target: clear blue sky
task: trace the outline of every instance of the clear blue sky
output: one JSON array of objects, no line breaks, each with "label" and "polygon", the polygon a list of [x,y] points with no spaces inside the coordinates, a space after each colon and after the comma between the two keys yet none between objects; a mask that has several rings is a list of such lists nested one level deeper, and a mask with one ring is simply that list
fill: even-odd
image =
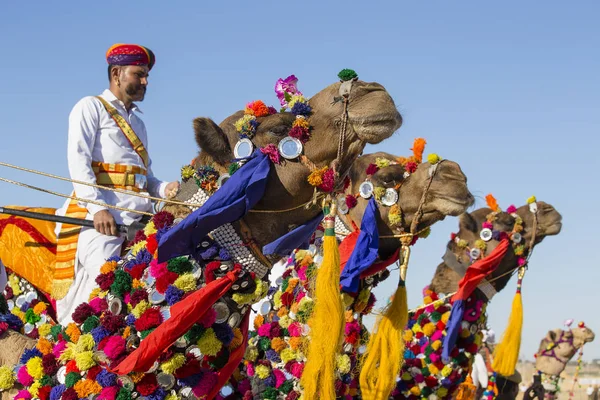
[{"label": "clear blue sky", "polygon": [[[194,157],[196,150],[190,121],[197,116],[210,116],[218,122],[253,99],[277,103],[272,89],[276,78],[297,74],[301,90],[309,96],[334,81],[341,68],[354,68],[363,80],[380,82],[389,90],[406,122],[393,138],[366,151],[384,150],[399,154],[407,153],[414,137],[423,136],[430,142],[427,150],[461,163],[480,207],[487,192],[493,192],[501,205],[522,204],[531,193],[555,206],[565,217],[562,235],[550,238],[536,249],[524,285],[525,322],[522,354],[530,359],[546,330],[562,326],[563,319],[585,320],[589,326],[600,332],[598,242],[598,153],[600,129],[600,4],[596,1],[479,2],[325,1],[279,2],[266,1],[240,2],[161,1],[129,2],[125,1],[5,2],[0,13],[0,160],[65,176],[67,118],[72,106],[83,96],[98,94],[107,86],[105,52],[114,42],[139,43],[148,46],[158,55],[146,99],[142,104],[156,175],[166,180],[178,179],[180,167]],[[458,221],[454,217],[436,226],[431,237],[415,246],[409,276],[410,306],[420,305],[420,291],[430,278]],[[62,199],[0,183],[0,204],[60,206]],[[491,327],[500,335],[507,319],[516,282],[495,298],[489,309]],[[0,169],[1,175],[66,193],[70,185]],[[586,349],[585,359],[600,358],[600,338]],[[380,292],[391,294],[393,282]]]}]

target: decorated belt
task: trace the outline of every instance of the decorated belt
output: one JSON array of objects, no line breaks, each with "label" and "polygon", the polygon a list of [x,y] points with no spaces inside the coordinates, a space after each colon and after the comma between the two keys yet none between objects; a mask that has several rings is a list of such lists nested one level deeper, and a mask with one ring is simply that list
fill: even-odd
[{"label": "decorated belt", "polygon": [[121,164],[112,164],[93,161],[91,165],[96,177],[96,183],[99,185],[111,187],[121,188],[138,192],[146,190],[147,184],[146,170],[141,167]]}]

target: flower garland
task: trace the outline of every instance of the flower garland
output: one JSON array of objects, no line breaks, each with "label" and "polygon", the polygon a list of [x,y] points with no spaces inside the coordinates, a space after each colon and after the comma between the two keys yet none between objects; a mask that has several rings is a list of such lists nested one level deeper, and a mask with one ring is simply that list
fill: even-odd
[{"label": "flower garland", "polygon": [[[216,373],[226,362],[231,352],[242,344],[241,330],[237,327],[242,317],[234,318],[230,308],[223,301],[217,304],[183,336],[164,352],[147,373],[133,373],[127,376],[117,376],[109,372],[108,367],[118,363],[158,326],[170,317],[170,308],[198,288],[225,275],[234,266],[226,250],[207,237],[195,257],[179,257],[160,264],[156,259],[156,248],[161,236],[170,229],[174,221],[173,216],[165,212],[155,214],[142,233],[132,242],[129,254],[125,258],[115,257],[104,263],[96,280],[98,287],[91,293],[89,302],[80,304],[72,315],[74,322],[64,327],[55,324],[46,333],[39,329],[40,335],[36,347],[25,351],[19,362],[14,379],[25,387],[15,398],[20,399],[39,398],[43,400],[72,400],[94,396],[110,400],[127,400],[140,395],[152,400],[172,400],[193,394],[200,399],[211,391],[216,381]],[[228,295],[235,309],[242,309],[266,295],[267,283],[257,280],[251,272],[238,282],[237,290]],[[10,386],[10,375],[0,368],[0,387]]]},{"label": "flower garland", "polygon": [[8,282],[6,287],[0,297],[0,336],[8,329],[14,330],[34,339],[45,336],[56,323],[50,314],[51,307],[43,295],[39,292],[28,282],[7,269]]}]

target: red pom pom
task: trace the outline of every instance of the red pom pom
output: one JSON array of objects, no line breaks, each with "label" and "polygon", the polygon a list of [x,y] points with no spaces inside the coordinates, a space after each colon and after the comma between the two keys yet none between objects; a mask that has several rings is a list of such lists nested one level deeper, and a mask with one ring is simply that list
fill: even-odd
[{"label": "red pom pom", "polygon": [[157,390],[158,386],[155,374],[146,374],[138,383],[136,386],[136,390],[143,396],[147,396],[153,393]]},{"label": "red pom pom", "polygon": [[137,331],[142,331],[157,327],[159,325],[163,322],[162,314],[158,308],[150,308],[143,313],[140,318],[135,321],[135,327]]},{"label": "red pom pom", "polygon": [[177,279],[179,275],[176,273],[169,271],[164,274],[156,278],[156,289],[159,293],[164,294],[169,286],[170,285]]},{"label": "red pom pom", "polygon": [[218,269],[220,267],[221,263],[220,261],[213,261],[209,263],[206,266],[204,273],[205,281],[207,284],[215,280],[215,278],[214,271]]},{"label": "red pom pom", "polygon": [[151,234],[153,235],[148,236],[146,246],[149,253],[150,253],[153,257],[157,249],[158,245],[156,238],[156,234]]},{"label": "red pom pom", "polygon": [[418,166],[415,162],[407,162],[404,166],[406,171],[412,174],[413,173],[417,170]]},{"label": "red pom pom", "polygon": [[201,369],[201,365],[197,359],[190,355],[188,355],[187,358],[186,363],[181,367],[175,371],[174,376],[178,379],[186,378],[192,375],[200,373]]},{"label": "red pom pom", "polygon": [[335,178],[334,171],[333,169],[329,169],[324,172],[322,180],[324,180],[323,181],[321,185],[319,185],[319,189],[327,193],[333,191],[335,183]]},{"label": "red pom pom", "polygon": [[355,196],[351,195],[347,195],[345,199],[346,204],[349,209],[350,209],[354,208],[357,204],[357,200]]},{"label": "red pom pom", "polygon": [[66,365],[66,374],[70,373],[71,372],[75,372],[79,374],[81,371],[77,368],[75,360],[70,360]]},{"label": "red pom pom", "polygon": [[281,301],[284,306],[289,307],[292,305],[294,297],[293,294],[294,293],[284,292],[281,297]]},{"label": "red pom pom", "polygon": [[369,164],[366,170],[366,174],[370,176],[375,174],[379,169],[377,166],[377,165],[370,163],[372,164]]},{"label": "red pom pom", "polygon": [[433,376],[429,376],[425,378],[425,383],[428,387],[432,388],[436,386],[437,386],[438,382],[437,378]]},{"label": "red pom pom", "polygon": [[142,263],[140,264],[134,265],[133,267],[125,271],[130,274],[133,279],[141,279],[145,270],[147,266],[147,265]]},{"label": "red pom pom", "polygon": [[50,386],[43,386],[39,388],[37,397],[41,400],[48,400],[52,387]]},{"label": "red pom pom", "polygon": [[115,278],[114,271],[113,273],[112,271],[105,274],[101,274],[96,277],[95,281],[103,291],[109,290]]},{"label": "red pom pom", "polygon": [[97,375],[102,371],[102,367],[98,365],[96,365],[89,369],[87,373],[87,379],[94,380],[95,380]]},{"label": "red pom pom", "polygon": [[174,221],[174,216],[170,213],[166,211],[160,211],[153,216],[152,220],[156,229],[159,230],[161,229],[172,225]]}]

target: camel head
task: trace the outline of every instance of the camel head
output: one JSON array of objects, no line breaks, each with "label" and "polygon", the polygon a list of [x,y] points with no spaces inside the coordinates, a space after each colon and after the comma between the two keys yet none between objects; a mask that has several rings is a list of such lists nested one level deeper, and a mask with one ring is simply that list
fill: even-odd
[{"label": "camel head", "polygon": [[[380,236],[379,255],[381,259],[386,259],[394,253],[400,245],[399,239],[391,236],[411,231],[411,225],[418,211],[422,213],[414,232],[422,231],[448,216],[458,216],[473,204],[474,199],[467,187],[467,179],[458,164],[447,159],[437,163],[436,170],[429,185],[432,167],[428,162],[420,164],[413,173],[407,174],[404,166],[398,162],[398,157],[384,152],[380,152],[359,157],[350,170],[351,184],[346,193],[357,194],[357,205],[349,210],[348,215],[353,223],[358,227],[369,201],[361,196],[361,184],[367,180],[371,182],[375,190],[373,195],[377,198],[377,191],[389,190],[397,192],[396,200],[392,206],[383,204],[384,198],[377,199],[379,215],[377,216],[378,230]],[[424,197],[424,202],[419,211],[419,205]],[[372,173],[377,165],[382,166]]]},{"label": "camel head", "polygon": [[430,287],[434,291],[438,293],[450,293],[458,290],[458,282],[462,277],[470,263],[489,254],[498,246],[501,238],[507,236],[512,244],[513,250],[509,249],[498,266],[488,279],[497,291],[503,290],[512,275],[508,272],[515,270],[527,258],[533,247],[543,241],[545,237],[556,235],[560,232],[562,225],[562,217],[554,207],[544,202],[536,202],[537,208],[537,226],[534,230],[535,220],[534,213],[529,209],[534,205],[525,205],[518,208],[512,206],[506,211],[494,211],[490,208],[483,208],[461,215],[459,221],[459,230],[448,244],[444,262],[439,265]]},{"label": "camel head", "polygon": [[[344,177],[367,143],[378,143],[392,135],[401,125],[402,119],[392,99],[383,86],[354,79],[330,85],[305,102],[305,120],[291,112],[277,112],[272,108],[268,111],[253,114],[255,118],[252,135],[246,135],[254,148],[271,148],[279,160],[272,165],[264,196],[254,209],[268,212],[251,212],[243,218],[259,247],[283,235],[293,228],[318,215],[321,211],[318,202],[308,209],[301,207],[312,199],[316,188],[310,184],[308,179],[311,172],[328,167],[338,173],[333,189],[340,188]],[[235,147],[241,141],[239,120],[248,116],[248,105],[246,110],[235,112],[218,125],[209,118],[201,117],[194,120],[195,139],[201,150],[193,162],[195,169],[208,164],[222,174],[227,173],[229,167],[239,154]],[[289,140],[293,135],[299,120],[307,122],[309,132],[301,138],[302,144],[301,156],[287,159],[276,149],[281,140]],[[193,178],[182,184],[180,200],[187,200],[195,191]],[[341,147],[341,157],[337,156]]]},{"label": "camel head", "polygon": [[577,327],[566,331],[559,329],[549,331],[541,342],[536,357],[536,368],[545,373],[551,375],[559,375],[563,371],[567,364],[582,346],[586,343],[592,342],[595,338],[595,333],[582,322],[580,322]]}]

